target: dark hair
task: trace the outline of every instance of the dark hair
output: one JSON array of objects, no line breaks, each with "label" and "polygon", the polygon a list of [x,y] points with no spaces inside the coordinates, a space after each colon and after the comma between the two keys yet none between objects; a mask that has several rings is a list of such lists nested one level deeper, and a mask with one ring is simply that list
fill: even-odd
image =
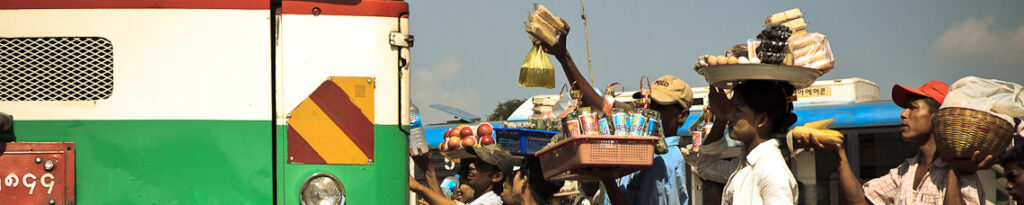
[{"label": "dark hair", "polygon": [[1001,163],[1006,170],[1011,168],[1006,166],[1014,162],[1017,168],[1021,168],[1023,167],[1020,162],[1024,161],[1024,145],[1013,146],[1013,148],[1002,155]]},{"label": "dark hair", "polygon": [[[477,166],[478,171],[480,168],[485,166],[490,168],[492,170],[490,174],[494,174],[500,172],[502,172],[503,179],[507,179],[508,174],[503,172],[498,166],[488,163],[478,158],[463,158],[461,162],[460,169],[457,173],[461,174],[461,177],[467,177],[468,175],[467,173],[463,173],[462,170],[470,163],[475,163]],[[492,183],[492,191],[496,194],[500,194],[503,190],[503,183],[501,181]],[[487,175],[487,177],[491,177],[491,175]]]},{"label": "dark hair", "polygon": [[[521,164],[519,171],[525,176],[527,177],[529,188],[534,195],[534,198],[542,202],[546,202],[555,196],[553,195],[557,193],[564,184],[564,181],[559,181],[553,182],[545,180],[543,174],[539,158],[532,156],[525,156]],[[512,179],[509,178],[505,180]]]},{"label": "dark hair", "polygon": [[907,102],[908,104],[919,99],[923,99],[925,104],[929,106],[928,107],[929,113],[936,113],[940,107],[941,105],[940,103],[933,99],[928,97],[918,95],[914,95],[909,98]]},{"label": "dark hair", "polygon": [[797,121],[797,116],[792,112],[793,108],[793,104],[789,101],[789,97],[792,96],[795,89],[791,84],[779,81],[757,80],[747,80],[734,87],[735,94],[740,95],[746,105],[750,107],[753,111],[766,114],[768,119],[772,121],[774,126],[772,129],[773,133],[780,134],[786,133],[791,125]]}]

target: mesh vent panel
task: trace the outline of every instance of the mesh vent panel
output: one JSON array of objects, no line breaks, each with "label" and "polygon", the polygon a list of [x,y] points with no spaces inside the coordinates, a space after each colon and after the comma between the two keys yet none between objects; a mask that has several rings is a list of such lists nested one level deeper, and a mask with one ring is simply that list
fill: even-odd
[{"label": "mesh vent panel", "polygon": [[99,37],[41,37],[37,38],[0,38],[0,101],[91,101],[109,98],[113,89],[113,64],[112,45],[109,40]]}]

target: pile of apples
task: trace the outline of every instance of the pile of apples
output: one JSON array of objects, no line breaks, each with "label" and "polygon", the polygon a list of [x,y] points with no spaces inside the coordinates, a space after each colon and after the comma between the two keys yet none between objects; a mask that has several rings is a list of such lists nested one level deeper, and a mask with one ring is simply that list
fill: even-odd
[{"label": "pile of apples", "polygon": [[482,145],[487,145],[494,144],[496,141],[493,135],[493,128],[490,124],[484,123],[477,126],[475,130],[472,126],[462,125],[449,129],[444,136],[444,142],[440,144],[439,149],[443,151],[453,150]]}]

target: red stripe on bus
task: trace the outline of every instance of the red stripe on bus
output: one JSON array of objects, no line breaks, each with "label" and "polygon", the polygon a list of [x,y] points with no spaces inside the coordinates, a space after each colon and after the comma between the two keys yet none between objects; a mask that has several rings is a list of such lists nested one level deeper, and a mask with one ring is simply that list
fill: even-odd
[{"label": "red stripe on bus", "polygon": [[282,9],[284,14],[314,15],[314,8],[319,8],[319,15],[335,15],[358,16],[402,17],[402,14],[407,14],[409,10],[407,2],[401,1],[371,1],[349,0],[306,0],[302,1],[290,0],[282,1]]},{"label": "red stripe on bus", "polygon": [[247,10],[270,9],[270,0],[232,0],[228,1],[210,0],[3,0],[0,4],[0,9],[130,9],[134,8],[139,9],[157,8],[170,9],[238,9]]},{"label": "red stripe on bus", "polygon": [[363,152],[370,159],[374,159],[374,125],[363,113],[360,108],[353,103],[349,98],[347,93],[341,88],[331,81],[325,81],[308,97],[312,100]]},{"label": "red stripe on bus", "polygon": [[304,138],[300,135],[289,125],[287,128],[288,151],[289,158],[288,162],[295,162],[311,164],[326,164],[326,162],[308,143]]}]

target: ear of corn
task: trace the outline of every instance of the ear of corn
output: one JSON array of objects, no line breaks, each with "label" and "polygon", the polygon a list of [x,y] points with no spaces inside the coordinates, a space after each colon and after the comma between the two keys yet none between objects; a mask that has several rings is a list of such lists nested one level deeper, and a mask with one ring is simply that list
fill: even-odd
[{"label": "ear of corn", "polygon": [[799,126],[795,127],[792,131],[793,136],[796,137],[808,138],[812,137],[816,138],[819,142],[827,144],[841,144],[844,138],[843,134],[838,131],[825,128],[829,125],[835,120],[833,119],[824,120],[806,123],[804,126]]}]

